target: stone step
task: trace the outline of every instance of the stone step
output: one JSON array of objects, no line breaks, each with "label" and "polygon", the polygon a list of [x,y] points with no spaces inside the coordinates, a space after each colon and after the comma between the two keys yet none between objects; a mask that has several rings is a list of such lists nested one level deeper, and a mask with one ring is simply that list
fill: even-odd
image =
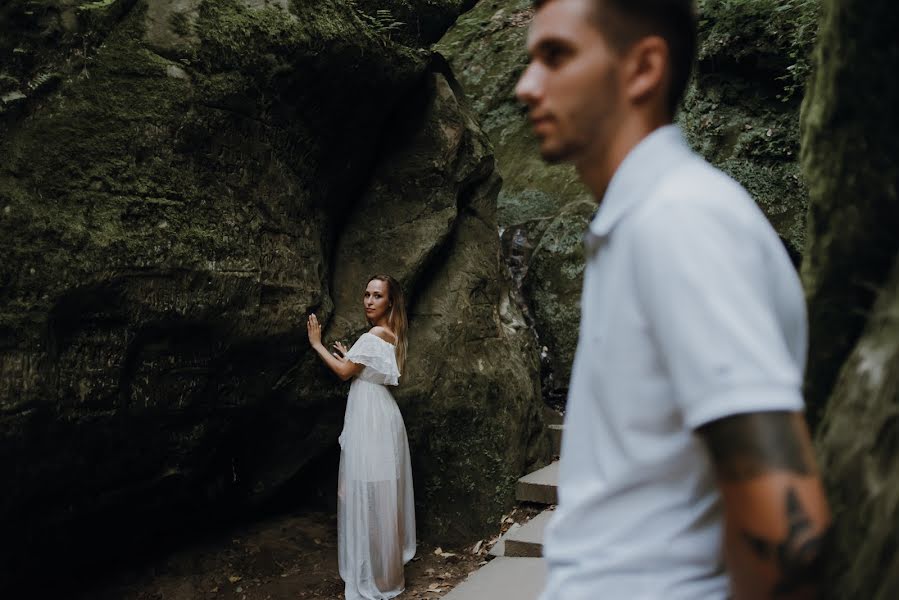
[{"label": "stone step", "polygon": [[541,557],[545,528],[553,513],[550,509],[542,512],[520,527],[509,531],[504,542],[504,557]]},{"label": "stone step", "polygon": [[559,424],[551,424],[547,426],[547,430],[550,436],[552,447],[552,451],[554,456],[560,455],[563,429],[563,425]]},{"label": "stone step", "polygon": [[497,557],[505,556],[505,542],[515,531],[521,527],[521,525],[517,523],[513,523],[510,527],[491,548],[488,553],[490,556]]},{"label": "stone step", "polygon": [[545,562],[540,558],[509,558],[502,557],[494,559],[473,574],[442,598],[446,600],[536,600],[542,590],[546,575]]},{"label": "stone step", "polygon": [[558,461],[554,461],[549,465],[518,480],[516,488],[516,497],[518,501],[545,504],[557,504]]}]

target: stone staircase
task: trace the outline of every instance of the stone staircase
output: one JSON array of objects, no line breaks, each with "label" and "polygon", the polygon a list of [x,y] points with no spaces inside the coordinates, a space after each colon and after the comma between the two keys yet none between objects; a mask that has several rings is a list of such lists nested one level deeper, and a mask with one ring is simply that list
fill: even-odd
[{"label": "stone staircase", "polygon": [[[476,571],[443,598],[450,600],[536,600],[542,589],[546,572],[542,556],[542,543],[546,525],[552,513],[552,508],[557,502],[558,460],[549,465],[523,477],[517,482],[516,497],[519,502],[543,505],[545,509],[529,521],[521,525],[514,524],[491,549],[490,555],[494,557],[488,564]],[[559,456],[562,432],[562,415],[554,411],[546,410],[547,427],[553,444],[553,455]]]}]

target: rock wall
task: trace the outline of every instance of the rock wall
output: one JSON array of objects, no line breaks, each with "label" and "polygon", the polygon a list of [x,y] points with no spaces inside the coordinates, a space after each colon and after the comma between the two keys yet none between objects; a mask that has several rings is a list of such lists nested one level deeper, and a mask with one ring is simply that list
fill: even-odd
[{"label": "rock wall", "polygon": [[[369,267],[369,248],[380,248],[411,291],[412,358],[400,393],[413,441],[422,533],[450,538],[482,530],[498,506],[510,502],[513,478],[549,453],[540,422],[535,350],[509,301],[498,257],[494,203],[497,185],[488,145],[424,47],[427,35],[394,39],[393,28],[344,0],[127,0],[30,2],[13,0],[0,8],[0,441],[4,494],[0,497],[1,561],[4,574],[29,562],[28,548],[69,546],[77,535],[111,532],[142,544],[152,539],[159,515],[197,515],[213,505],[263,502],[288,484],[303,490],[303,468],[335,448],[346,392],[307,349],[304,320],[311,309],[348,331],[359,271],[346,269],[354,260]],[[420,207],[401,236],[386,239],[373,223],[409,216],[396,211]],[[432,37],[461,6],[448,0],[420,25]],[[416,106],[427,137],[396,128],[408,103]],[[415,238],[419,218],[424,232],[440,231],[433,239]]]},{"label": "rock wall", "polygon": [[834,543],[829,568],[827,597],[832,599],[865,598],[884,600],[896,597],[899,592],[899,558],[896,541],[899,536],[899,472],[896,461],[899,454],[899,259],[871,313],[863,334],[841,370],[816,437],[819,460],[834,515]]},{"label": "rock wall", "polygon": [[816,52],[816,69],[803,110],[803,163],[811,194],[808,242],[802,272],[809,303],[810,339],[810,365],[806,380],[807,397],[817,420],[843,364],[864,329],[870,310],[890,272],[899,244],[899,204],[897,200],[896,133],[899,121],[894,108],[897,90],[892,77],[881,75],[896,62],[896,48],[887,31],[897,20],[884,3],[866,4],[853,2],[828,2],[822,23],[821,42]]},{"label": "rock wall", "polygon": [[[462,16],[437,46],[449,58],[496,150],[497,166],[505,181],[499,197],[499,222],[505,233],[507,261],[514,263],[512,256],[523,245],[530,257],[522,268],[524,293],[542,344],[548,349],[543,393],[551,397],[564,395],[576,346],[583,259],[580,238],[597,206],[570,167],[543,165],[522,109],[513,96],[515,83],[526,64],[525,41],[528,25],[533,16],[531,0],[481,0],[472,11]],[[700,44],[697,74],[690,88],[679,121],[694,148],[746,186],[769,217],[797,262],[804,246],[807,194],[799,169],[799,110],[815,28],[818,0],[775,1],[705,0],[698,3],[700,12]]]},{"label": "rock wall", "polygon": [[895,110],[899,89],[895,78],[883,76],[899,69],[899,54],[894,33],[899,25],[895,4],[886,1],[828,0],[824,1],[819,43],[815,55],[815,71],[803,109],[803,164],[810,187],[810,221],[808,246],[803,264],[803,277],[809,301],[810,331],[810,362],[806,384],[815,419],[820,419],[816,440],[822,471],[834,511],[836,536],[828,589],[830,598],[895,598],[899,592],[899,485],[897,455],[899,448],[899,233],[899,168],[894,158],[899,154],[899,117]]}]

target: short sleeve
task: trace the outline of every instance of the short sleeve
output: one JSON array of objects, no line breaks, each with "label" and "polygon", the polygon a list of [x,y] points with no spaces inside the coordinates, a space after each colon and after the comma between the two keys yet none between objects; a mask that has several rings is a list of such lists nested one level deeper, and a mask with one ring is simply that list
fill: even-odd
[{"label": "short sleeve", "polygon": [[778,314],[762,240],[753,228],[763,225],[728,213],[728,207],[712,208],[702,203],[664,201],[641,221],[640,246],[634,250],[636,283],[640,302],[675,388],[676,398],[688,428],[695,429],[709,422],[735,414],[775,410],[802,411],[801,368],[791,350]]},{"label": "short sleeve", "polygon": [[397,385],[400,375],[395,356],[395,350],[392,345],[371,333],[364,333],[347,353],[346,358],[354,363],[363,365],[368,368],[363,372],[364,379],[384,385]]}]

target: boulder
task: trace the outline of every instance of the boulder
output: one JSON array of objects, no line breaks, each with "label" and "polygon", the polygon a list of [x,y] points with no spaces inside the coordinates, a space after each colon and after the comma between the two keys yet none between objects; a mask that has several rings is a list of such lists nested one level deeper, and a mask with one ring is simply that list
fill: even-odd
[{"label": "boulder", "polygon": [[[425,316],[449,296],[446,287],[429,291],[438,279],[458,296],[446,317],[416,316],[407,389],[429,410],[427,422],[436,426],[465,413],[467,428],[412,435],[418,444],[435,444],[445,451],[417,465],[424,516],[470,532],[484,527],[486,512],[462,512],[439,499],[460,497],[477,504],[487,495],[486,511],[508,501],[513,474],[541,457],[545,444],[534,399],[533,345],[518,327],[500,272],[494,216],[495,184],[489,147],[446,97],[434,127],[463,144],[428,147],[431,158],[404,167],[417,187],[378,192],[390,175],[379,170],[386,139],[394,151],[416,157],[416,148],[398,148],[385,126],[408,101],[427,108],[438,96],[429,52],[421,45],[394,39],[354,4],[338,0],[283,0],[53,1],[40,4],[14,0],[0,8],[1,85],[24,91],[0,122],[0,470],[6,474],[0,508],[2,576],[34,561],[33,548],[61,554],[78,543],[78,560],[102,562],[101,549],[152,544],[159,526],[174,527],[201,518],[213,507],[239,507],[266,502],[287,486],[299,494],[313,486],[304,469],[335,450],[346,393],[308,348],[305,317],[313,309],[329,324],[344,283],[336,274],[335,257],[344,232],[362,249],[382,237],[376,229],[349,227],[361,198],[380,198],[366,218],[392,203],[406,202],[405,192],[448,184],[453,212],[426,260],[409,269],[410,296]],[[465,434],[467,443],[492,442],[470,465],[448,448],[453,436]],[[422,242],[411,235],[392,249],[392,256],[416,257]],[[450,335],[462,317],[480,320],[458,340]],[[59,74],[55,85],[26,85],[46,71]],[[486,491],[471,484],[498,473]],[[444,17],[458,7],[449,1],[440,9]],[[483,364],[484,376],[465,370]],[[446,401],[425,402],[429,393]]]},{"label": "boulder", "polygon": [[809,305],[810,347],[806,386],[812,419],[818,425],[816,440],[822,476],[830,498],[834,519],[834,532],[825,597],[888,599],[899,594],[899,461],[899,235],[899,169],[894,158],[899,152],[899,118],[894,108],[899,98],[899,83],[883,74],[899,68],[894,33],[899,24],[895,5],[886,1],[824,0],[814,73],[803,109],[803,165],[810,188],[809,238],[802,269]]},{"label": "boulder", "polygon": [[899,532],[899,470],[896,465],[899,454],[899,255],[893,272],[872,311],[863,334],[841,370],[823,416],[816,439],[819,461],[834,515],[833,543],[829,557],[827,599],[859,598],[886,599],[895,597],[899,589],[899,553],[895,550]]},{"label": "boulder", "polygon": [[815,68],[803,108],[803,169],[810,188],[809,235],[801,272],[809,304],[810,351],[805,390],[813,422],[820,417],[842,366],[857,343],[867,321],[870,310],[889,275],[899,244],[899,170],[893,157],[899,153],[899,117],[894,109],[899,93],[893,78],[881,76],[884,71],[899,65],[894,43],[889,33],[897,24],[897,17],[886,2],[824,2],[819,44],[815,54]]}]

